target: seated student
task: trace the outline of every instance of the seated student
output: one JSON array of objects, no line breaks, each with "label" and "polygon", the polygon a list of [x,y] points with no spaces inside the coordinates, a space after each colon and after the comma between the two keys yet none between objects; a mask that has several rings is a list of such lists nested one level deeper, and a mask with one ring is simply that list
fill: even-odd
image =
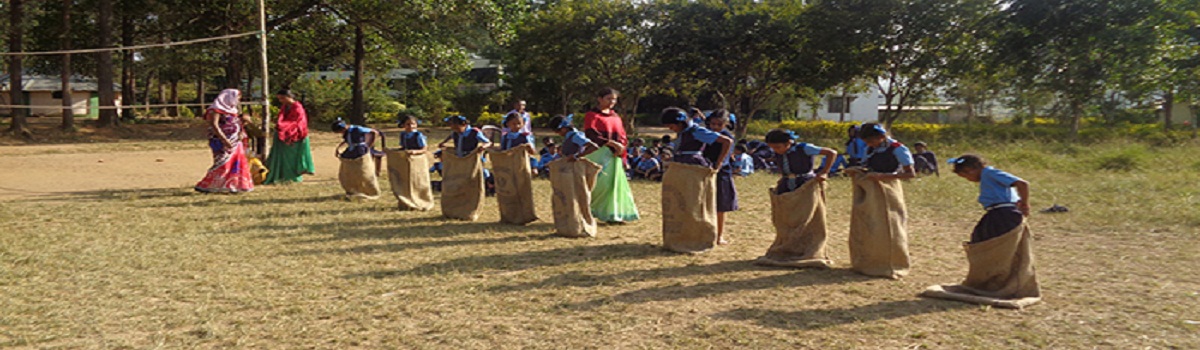
[{"label": "seated student", "polygon": [[539,156],[543,157],[548,154],[552,153],[551,147],[555,145],[555,142],[553,138],[548,136],[542,138],[542,142],[543,146],[539,151]]},{"label": "seated student", "polygon": [[734,155],[732,161],[734,175],[743,176],[748,176],[754,173],[755,169],[755,166],[753,158],[747,154],[747,149],[744,144],[740,144],[734,148]]},{"label": "seated student", "polygon": [[845,168],[864,166],[863,161],[866,159],[867,155],[868,146],[863,139],[858,136],[862,127],[856,124],[849,127],[847,131],[848,133],[847,141],[845,143],[846,148],[845,157]]},{"label": "seated student", "polygon": [[[774,163],[778,164],[781,176],[775,187],[775,194],[782,194],[794,191],[810,180],[823,181],[827,180],[829,168],[832,164],[828,161],[838,154],[835,150],[806,143],[797,143],[795,140],[797,136],[789,130],[773,129],[766,136],[766,142],[775,155]],[[824,163],[818,171],[814,172],[813,156],[824,155]]]},{"label": "seated student", "polygon": [[629,165],[631,169],[636,167],[636,162],[640,159],[641,155],[645,150],[645,147],[643,147],[644,141],[639,138],[633,138],[628,141],[626,160]]},{"label": "seated student", "polygon": [[940,177],[940,173],[936,155],[927,149],[927,145],[923,142],[918,142],[914,144],[914,157],[915,169],[918,173],[927,174],[934,174]]},{"label": "seated student", "polygon": [[661,180],[662,170],[661,164],[657,158],[657,151],[650,149],[643,153],[642,152],[642,157],[639,161],[637,166],[634,170],[634,178],[638,178],[657,181]]},{"label": "seated student", "polygon": [[657,139],[652,140],[652,146],[649,148],[656,150],[660,155],[664,148],[665,148],[662,142],[661,138]]},{"label": "seated student", "polygon": [[664,135],[661,139],[663,148],[672,149],[676,149],[676,143],[675,143],[670,135]]},{"label": "seated student", "polygon": [[674,152],[668,148],[664,148],[658,155],[656,158],[660,165],[662,172],[665,172],[669,166],[674,156]]},{"label": "seated student", "polygon": [[[383,151],[375,149],[375,139],[384,140],[384,135],[377,130],[357,125],[347,125],[342,119],[338,118],[331,126],[332,132],[337,132],[342,134],[343,140],[335,149],[335,156],[346,159],[356,159],[364,155],[369,154],[374,158],[376,175],[379,176],[382,168],[381,160],[384,155]],[[348,146],[344,151],[339,151],[342,146]]]},{"label": "seated student", "polygon": [[769,146],[765,143],[757,140],[753,140],[746,143],[748,153],[754,161],[754,166],[756,170],[763,170],[774,171],[776,165],[771,162],[774,157],[774,153]]},{"label": "seated student", "polygon": [[[434,163],[429,170],[430,173],[437,173],[439,177],[443,175],[443,166],[441,160],[442,154],[442,150],[438,150],[433,153],[435,159]],[[442,181],[438,180],[431,180],[431,186],[434,192],[441,192],[441,185]]]},{"label": "seated student", "polygon": [[559,149],[556,143],[550,141],[543,149],[544,152],[538,162],[539,174],[549,178],[549,168],[548,166],[551,162],[560,158]]}]

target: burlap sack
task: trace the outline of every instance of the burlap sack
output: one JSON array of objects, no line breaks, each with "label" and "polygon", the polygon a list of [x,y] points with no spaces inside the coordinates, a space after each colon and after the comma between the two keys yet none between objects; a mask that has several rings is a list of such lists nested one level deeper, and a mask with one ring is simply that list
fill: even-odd
[{"label": "burlap sack", "polygon": [[586,159],[571,161],[564,159],[559,159],[549,163],[550,179],[553,190],[552,204],[556,234],[568,237],[595,237],[597,233],[597,221],[590,211],[591,192],[596,182],[598,173],[603,169],[598,165]]},{"label": "burlap sack", "polygon": [[766,254],[755,261],[757,265],[803,268],[813,267],[820,268],[829,268],[832,264],[825,251],[827,235],[826,218],[825,182],[809,181],[797,189],[781,195],[776,195],[774,189],[770,190],[772,218],[776,234],[776,238]]},{"label": "burlap sack", "polygon": [[375,164],[373,158],[369,156],[362,156],[354,159],[338,158],[341,160],[338,178],[340,183],[344,190],[348,199],[355,200],[373,200],[378,198],[380,194],[380,189],[377,178],[375,174]]},{"label": "burlap sack", "polygon": [[500,212],[500,222],[519,225],[524,225],[537,220],[534,204],[532,184],[532,170],[530,165],[529,152],[525,147],[518,147],[503,151],[489,151],[491,162],[497,200]]},{"label": "burlap sack", "polygon": [[1005,235],[982,242],[964,245],[969,264],[969,270],[966,278],[960,285],[937,285],[929,287],[919,295],[926,297],[945,299],[1005,308],[1018,309],[1041,302],[1040,287],[1036,276],[1031,238],[1027,224],[1023,224]]},{"label": "burlap sack", "polygon": [[387,162],[388,179],[390,183],[392,192],[398,201],[399,208],[403,210],[415,210],[424,211],[431,210],[434,206],[434,199],[430,182],[428,157],[424,155],[410,156],[406,151],[397,149],[393,150],[385,150]]},{"label": "burlap sack", "polygon": [[715,247],[717,234],[716,187],[716,171],[708,167],[682,163],[672,163],[662,177],[663,240],[665,249],[683,253],[702,253]]},{"label": "burlap sack", "polygon": [[853,179],[853,198],[849,236],[849,248],[853,271],[866,275],[897,279],[908,274],[910,265],[906,229],[906,209],[901,180],[890,180],[878,181],[870,179],[862,172],[851,172]]},{"label": "burlap sack", "polygon": [[457,157],[453,148],[446,148],[443,152],[442,160],[443,166],[443,176],[441,204],[443,215],[449,218],[471,221],[478,219],[485,194],[485,187],[483,173],[483,166],[480,154],[476,152],[472,153],[465,157]]}]

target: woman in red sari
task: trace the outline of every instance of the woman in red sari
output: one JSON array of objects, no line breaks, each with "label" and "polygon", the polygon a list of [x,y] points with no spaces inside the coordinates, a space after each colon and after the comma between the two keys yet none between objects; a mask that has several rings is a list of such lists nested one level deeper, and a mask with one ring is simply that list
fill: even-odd
[{"label": "woman in red sari", "polygon": [[210,193],[236,193],[253,191],[253,183],[243,143],[242,123],[239,114],[240,91],[236,89],[227,89],[221,92],[204,114],[205,119],[209,126],[209,145],[213,153],[213,164],[203,179],[195,185],[194,189],[199,192]]},{"label": "woman in red sari", "polygon": [[587,137],[598,145],[605,146],[587,156],[588,159],[603,167],[592,192],[591,211],[598,221],[612,223],[634,221],[640,218],[625,174],[624,163],[625,146],[627,137],[623,121],[614,110],[619,94],[615,89],[606,88],[597,93],[597,106],[586,114],[584,121],[584,132]]},{"label": "woman in red sari", "polygon": [[282,90],[276,94],[276,98],[280,103],[280,111],[276,124],[276,133],[267,162],[268,174],[263,184],[290,183],[302,182],[302,175],[310,175],[314,173],[315,169],[308,136],[308,125],[307,116],[304,108],[290,90]]}]

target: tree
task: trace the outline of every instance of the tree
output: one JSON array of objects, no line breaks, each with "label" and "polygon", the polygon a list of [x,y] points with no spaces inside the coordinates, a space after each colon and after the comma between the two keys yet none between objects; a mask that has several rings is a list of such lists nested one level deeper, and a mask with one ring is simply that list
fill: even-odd
[{"label": "tree", "polygon": [[1086,106],[1102,97],[1106,91],[1119,90],[1123,87],[1111,79],[1122,75],[1129,77],[1138,76],[1136,70],[1145,69],[1140,63],[1150,61],[1155,53],[1156,37],[1151,21],[1153,9],[1158,5],[1152,0],[1013,0],[1002,3],[1008,7],[1002,11],[1000,19],[1004,24],[997,49],[1000,63],[1011,65],[1019,78],[1017,84],[1038,85],[1057,94],[1067,105],[1072,134],[1078,133]]},{"label": "tree", "polygon": [[933,96],[940,85],[947,83],[949,60],[955,57],[955,46],[971,46],[976,32],[980,30],[992,6],[992,1],[966,0],[896,0],[886,6],[890,15],[880,42],[882,50],[875,52],[882,55],[883,64],[876,76],[876,83],[884,100],[885,109],[879,114],[879,121],[889,127],[900,117],[905,106],[913,105]]},{"label": "tree", "polygon": [[658,64],[655,71],[658,77],[673,77],[675,82],[697,81],[703,83],[702,88],[713,91],[724,100],[724,107],[739,116],[735,134],[742,138],[748,124],[772,97],[790,86],[791,80],[782,72],[787,63],[784,58],[785,48],[794,34],[788,22],[781,20],[781,16],[795,10],[795,2],[764,2],[745,0],[711,1],[663,1],[651,19],[650,42],[654,44],[651,55]]},{"label": "tree", "polygon": [[[65,131],[75,131],[75,123],[71,83],[72,77],[71,54],[63,54],[61,60],[60,77],[61,81],[62,101],[63,107],[61,129]],[[62,0],[62,13],[61,50],[70,50],[72,46],[71,31],[71,10],[74,0]]]},{"label": "tree", "polygon": [[[10,0],[8,9],[9,19],[8,32],[9,38],[8,52],[23,52],[24,34],[24,5],[22,0]],[[8,66],[9,78],[9,105],[28,105],[24,98],[22,77],[24,73],[23,65],[23,56],[17,55],[8,56],[9,62]],[[29,137],[30,133],[27,124],[28,108],[10,108],[12,121],[9,131],[14,134]]]},{"label": "tree", "polygon": [[[118,122],[117,111],[109,108],[115,105],[114,80],[112,57],[112,52],[108,51],[96,53],[98,68],[98,74],[97,78],[100,110],[97,125],[99,127],[115,126]],[[111,25],[113,13],[113,0],[97,0],[98,11],[97,26],[98,30],[97,39],[100,48],[111,47],[112,37]]]}]

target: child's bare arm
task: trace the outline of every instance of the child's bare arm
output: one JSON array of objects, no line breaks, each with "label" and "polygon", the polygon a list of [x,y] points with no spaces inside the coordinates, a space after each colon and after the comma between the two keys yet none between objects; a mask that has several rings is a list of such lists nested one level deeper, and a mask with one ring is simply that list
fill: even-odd
[{"label": "child's bare arm", "polygon": [[1017,190],[1020,199],[1017,204],[1019,210],[1026,216],[1030,216],[1029,193],[1029,183],[1024,180],[1020,180],[1012,184]]},{"label": "child's bare arm", "polygon": [[828,148],[822,148],[819,154],[825,156],[824,166],[821,167],[817,173],[817,177],[827,177],[828,174],[834,162],[832,160],[837,158],[838,152],[835,150]]}]

